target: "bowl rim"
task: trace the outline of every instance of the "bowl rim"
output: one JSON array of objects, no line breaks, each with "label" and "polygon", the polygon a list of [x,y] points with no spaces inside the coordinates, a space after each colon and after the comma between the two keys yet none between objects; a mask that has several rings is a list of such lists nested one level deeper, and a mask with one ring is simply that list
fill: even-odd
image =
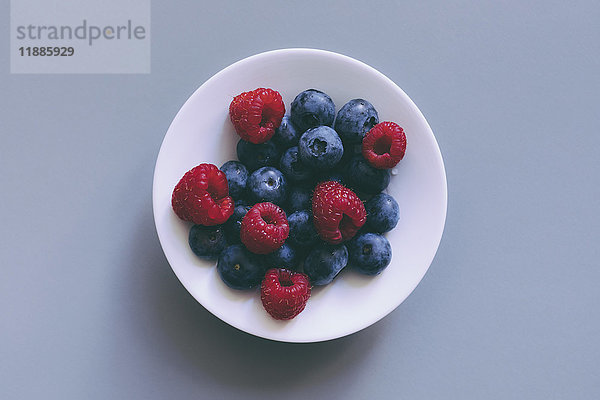
[{"label": "bowl rim", "polygon": [[[279,342],[300,343],[314,343],[332,340],[350,335],[360,331],[376,323],[392,312],[406,300],[419,284],[429,269],[438,251],[445,228],[448,202],[447,177],[442,154],[434,134],[428,122],[421,111],[407,94],[393,81],[381,72],[360,60],[333,51],[314,48],[300,47],[283,48],[261,52],[241,59],[220,70],[205,81],[190,95],[179,109],[170,124],[162,140],[156,159],[153,174],[152,205],[155,229],[162,249],[171,269],[181,283],[192,297],[209,312],[229,325],[243,332],[266,339]],[[240,327],[236,322],[224,315],[214,308],[199,301],[173,268],[171,258],[165,249],[163,239],[157,223],[156,216],[158,215],[157,200],[160,195],[157,188],[158,168],[165,142],[170,133],[175,122],[185,110],[190,102],[204,87],[209,85],[232,69],[244,64],[259,61],[263,58],[287,54],[330,57],[355,66],[377,76],[382,79],[402,97],[410,107],[412,112],[422,121],[429,134],[427,136],[433,146],[435,152],[436,166],[441,171],[443,208],[442,212],[441,228],[426,267],[417,281],[410,288],[405,297],[400,297],[372,317],[363,321],[352,329],[341,334],[330,334],[304,340],[295,338],[289,339],[284,339],[256,331]]]}]

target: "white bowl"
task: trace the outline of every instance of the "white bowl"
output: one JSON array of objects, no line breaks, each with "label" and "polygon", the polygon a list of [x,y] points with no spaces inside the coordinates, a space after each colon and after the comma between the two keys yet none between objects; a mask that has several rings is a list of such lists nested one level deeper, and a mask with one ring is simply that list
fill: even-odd
[{"label": "white bowl", "polygon": [[[209,311],[225,322],[245,332],[268,339],[290,342],[317,342],[341,337],[358,331],[378,321],[400,305],[421,280],[432,262],[442,236],[446,216],[447,194],[445,171],[439,147],[427,122],[415,104],[395,83],[373,68],[352,58],[331,52],[311,49],[284,49],[258,54],[235,63],[216,74],[197,89],[181,108],[167,131],[156,162],[153,187],[153,208],[156,227],[163,250],[174,272],[191,295]],[[378,111],[380,121],[394,121],[404,128],[407,138],[407,149],[405,157],[396,168],[398,173],[392,177],[388,192],[399,202],[401,217],[397,227],[386,235],[392,246],[393,256],[390,264],[378,277],[363,276],[347,268],[329,285],[315,288],[305,310],[293,320],[283,322],[272,319],[262,308],[259,290],[237,291],[230,289],[221,281],[214,263],[197,259],[188,246],[189,223],[179,220],[172,210],[170,201],[173,188],[186,171],[201,163],[212,163],[220,167],[225,162],[236,158],[235,148],[238,138],[228,117],[228,106],[235,95],[258,87],[269,87],[281,92],[288,112],[293,98],[304,89],[316,88],[330,95],[336,104],[336,111],[350,99],[363,98],[371,102]]]}]

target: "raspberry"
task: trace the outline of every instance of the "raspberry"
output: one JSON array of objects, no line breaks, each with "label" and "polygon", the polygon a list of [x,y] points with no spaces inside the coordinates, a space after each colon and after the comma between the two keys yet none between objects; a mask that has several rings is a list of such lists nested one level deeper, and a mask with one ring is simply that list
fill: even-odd
[{"label": "raspberry", "polygon": [[366,221],[366,213],[364,205],[357,195],[352,191],[336,181],[326,181],[318,184],[314,190],[312,203],[313,221],[318,234],[325,241],[331,244],[337,244],[352,238],[363,225]]},{"label": "raspberry", "polygon": [[275,129],[279,127],[285,112],[285,106],[281,96],[278,92],[268,88],[259,88],[252,91],[242,93],[235,97],[230,104],[229,111],[230,118],[238,135],[243,139],[252,143],[257,144],[265,142],[271,138],[275,133]]},{"label": "raspberry", "polygon": [[289,234],[289,225],[284,211],[273,203],[265,202],[256,204],[248,211],[242,220],[240,234],[241,241],[247,248],[250,251],[257,254],[267,254],[276,250],[284,243]]},{"label": "raspberry", "polygon": [[397,165],[404,156],[406,148],[406,137],[402,128],[394,122],[381,122],[373,127],[365,136],[362,143],[362,153],[364,158],[374,167],[380,169],[390,169]]},{"label": "raspberry", "polygon": [[196,224],[208,226],[220,224],[224,223],[232,214],[234,210],[234,204],[232,199],[228,194],[228,183],[225,174],[212,164],[200,164],[184,174],[184,175],[175,187],[172,196],[172,207],[178,217],[186,221],[191,221]]},{"label": "raspberry", "polygon": [[261,286],[261,299],[264,309],[274,318],[280,320],[287,320],[293,318],[303,311],[310,296],[311,292],[311,286],[308,276],[302,273],[295,272],[285,269],[274,269],[267,270]]}]

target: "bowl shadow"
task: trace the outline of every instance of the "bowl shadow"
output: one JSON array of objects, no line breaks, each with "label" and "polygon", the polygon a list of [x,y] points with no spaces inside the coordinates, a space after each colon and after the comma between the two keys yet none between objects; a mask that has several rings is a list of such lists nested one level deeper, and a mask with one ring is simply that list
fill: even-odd
[{"label": "bowl shadow", "polygon": [[[172,271],[161,249],[152,218],[151,205],[147,204],[146,212],[140,213],[140,218],[130,244],[126,247],[128,264],[132,266],[126,286],[142,293],[138,296],[140,303],[134,305],[138,318],[143,318],[144,323],[135,323],[135,316],[131,323],[132,335],[148,342],[145,347],[150,351],[156,351],[167,368],[172,364],[185,369],[188,374],[205,376],[229,386],[236,385],[242,388],[255,387],[268,375],[269,387],[261,390],[280,390],[294,385],[289,378],[293,375],[300,386],[307,381],[316,382],[344,373],[343,365],[358,365],[374,343],[373,336],[380,336],[385,325],[375,324],[367,329],[339,339],[315,343],[288,343],[269,340],[250,335],[225,323],[210,313],[188,293]],[[143,276],[139,277],[139,263],[144,263]],[[152,334],[148,335],[148,329],[152,329]]]}]

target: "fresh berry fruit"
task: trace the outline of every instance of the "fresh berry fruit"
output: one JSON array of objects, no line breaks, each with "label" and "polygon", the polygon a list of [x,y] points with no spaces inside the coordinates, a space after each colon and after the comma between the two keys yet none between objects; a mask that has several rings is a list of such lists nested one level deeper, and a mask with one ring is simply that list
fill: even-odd
[{"label": "fresh berry fruit", "polygon": [[233,200],[228,194],[228,184],[225,174],[212,164],[200,164],[184,174],[184,175],[175,187],[172,196],[172,206],[174,211],[178,217],[186,221],[190,221],[196,224],[204,225],[208,226],[222,224],[232,215],[234,206]]},{"label": "fresh berry fruit", "polygon": [[381,193],[368,200],[365,206],[367,217],[366,226],[369,232],[382,233],[390,231],[396,226],[399,219],[399,208],[398,204],[393,197],[385,193]]},{"label": "fresh berry fruit", "polygon": [[344,144],[344,152],[339,162],[335,165],[333,169],[327,169],[319,174],[315,182],[318,183],[326,181],[331,180],[337,181],[345,185],[345,175],[350,172],[349,169],[350,160],[352,160],[356,155],[353,151],[353,145],[348,145]]},{"label": "fresh berry fruit", "polygon": [[280,162],[280,166],[281,170],[290,181],[295,182],[299,182],[308,180],[312,175],[311,169],[306,166],[299,158],[299,150],[297,146],[294,146],[287,149],[282,156]]},{"label": "fresh berry fruit", "polygon": [[252,206],[244,204],[240,202],[236,202],[233,214],[223,226],[226,238],[228,243],[232,244],[241,243],[240,234],[242,219],[251,208]]},{"label": "fresh berry fruit", "polygon": [[342,142],[335,130],[327,126],[320,126],[307,130],[301,137],[299,143],[299,152],[300,160],[306,165],[314,169],[321,169],[332,168],[341,160],[344,150]]},{"label": "fresh berry fruit", "polygon": [[261,299],[264,309],[274,318],[280,320],[288,320],[293,318],[304,310],[311,293],[311,286],[308,278],[305,274],[291,271],[286,269],[278,269],[274,268],[267,271],[263,280],[261,287]]},{"label": "fresh berry fruit", "polygon": [[325,241],[332,244],[337,244],[352,238],[356,233],[364,224],[366,220],[366,212],[362,202],[355,193],[338,182],[334,181],[326,181],[318,184],[314,190],[312,204],[313,219],[315,227],[320,237]]},{"label": "fresh berry fruit", "polygon": [[312,284],[316,286],[321,285],[325,285],[331,282],[348,263],[348,251],[345,245],[341,244],[337,245],[331,245],[323,243],[311,250],[304,261],[304,271],[309,277]]},{"label": "fresh berry fruit", "polygon": [[240,198],[244,194],[248,177],[248,172],[245,166],[241,162],[237,161],[229,161],[221,166],[220,170],[224,172],[226,176],[228,182],[229,192],[230,196],[236,199]]},{"label": "fresh berry fruit", "polygon": [[230,105],[229,110],[230,118],[238,135],[243,139],[256,144],[265,142],[273,136],[276,128],[280,126],[281,121],[285,113],[285,106],[280,94],[276,91],[266,88],[259,88],[249,92],[244,92],[234,98]]},{"label": "fresh berry fruit", "polygon": [[280,126],[276,130],[274,135],[272,139],[281,149],[286,149],[293,146],[297,146],[300,135],[303,132],[299,132],[292,123],[289,115],[285,115],[282,120]]},{"label": "fresh berry fruit", "polygon": [[286,243],[284,243],[281,247],[273,252],[266,255],[265,260],[268,268],[285,268],[295,270],[298,264],[298,255],[296,251],[293,247]]},{"label": "fresh berry fruit", "polygon": [[397,165],[404,156],[406,148],[406,137],[402,128],[394,122],[383,122],[374,126],[365,136],[362,143],[362,153],[364,158],[374,167],[380,169],[390,169]]},{"label": "fresh berry fruit", "polygon": [[281,206],[283,206],[287,199],[287,182],[285,177],[278,169],[271,167],[262,167],[252,173],[248,179],[247,188],[250,199],[256,202],[271,202]]},{"label": "fresh berry fruit", "polygon": [[293,213],[288,216],[288,222],[290,231],[288,242],[299,249],[305,249],[317,243],[318,239],[318,235],[313,224],[310,212],[306,210],[301,210]]},{"label": "fresh berry fruit", "polygon": [[342,157],[334,169],[339,170],[346,170],[349,164],[355,156],[362,154],[362,145],[344,143],[343,141],[344,145],[344,152]]},{"label": "fresh berry fruit", "polygon": [[258,285],[261,281],[264,275],[265,270],[259,257],[251,253],[241,244],[236,244],[227,247],[222,251],[218,259],[217,266],[217,270],[220,276],[227,286],[239,290],[250,289]]},{"label": "fresh berry fruit", "polygon": [[248,172],[252,172],[259,168],[266,166],[277,166],[280,159],[280,153],[276,145],[271,141],[259,144],[254,144],[241,139],[237,144],[236,149],[238,158],[247,168]]},{"label": "fresh berry fruit", "polygon": [[244,197],[235,200],[235,206],[250,206],[254,204],[252,203]]},{"label": "fresh berry fruit", "polygon": [[385,237],[379,234],[373,233],[364,233],[358,235],[347,244],[349,255],[349,263],[356,271],[369,275],[377,275],[390,264],[392,253],[391,245]]},{"label": "fresh berry fruit", "polygon": [[288,196],[287,209],[288,213],[290,214],[296,211],[305,210],[310,210],[311,206],[312,196],[312,188],[307,187],[299,185],[300,186],[294,186],[290,191]]},{"label": "fresh berry fruit", "polygon": [[[362,200],[364,205],[365,203],[365,207],[366,209],[366,204],[369,200],[373,198],[374,196],[373,194],[356,191],[357,196]],[[366,227],[366,222],[364,227]]]},{"label": "fresh berry fruit", "polygon": [[336,181],[342,184],[344,184],[344,173],[340,171],[339,173],[336,168],[335,170],[331,171],[329,171],[323,174],[317,179],[317,183],[328,181]]},{"label": "fresh berry fruit", "polygon": [[386,169],[377,169],[371,166],[361,155],[354,157],[351,161],[345,175],[345,180],[349,186],[358,191],[367,194],[376,194],[384,190],[389,185],[390,179],[390,172]]},{"label": "fresh berry fruit", "polygon": [[213,226],[193,225],[189,231],[188,242],[193,253],[200,258],[205,259],[216,259],[222,251],[227,245],[223,227],[221,225]]},{"label": "fresh berry fruit", "polygon": [[360,144],[368,131],[379,122],[378,113],[370,102],[362,99],[353,99],[344,105],[339,111],[336,118],[334,127],[344,142],[350,144]]},{"label": "fresh berry fruit", "polygon": [[273,203],[264,202],[256,204],[249,210],[242,220],[240,235],[242,243],[252,252],[258,254],[267,254],[279,248],[285,241],[289,234],[289,225],[284,211]]},{"label": "fresh berry fruit", "polygon": [[308,89],[297,95],[291,105],[291,119],[300,134],[311,128],[323,125],[332,127],[335,116],[335,106],[333,101],[327,94],[315,89]]}]

